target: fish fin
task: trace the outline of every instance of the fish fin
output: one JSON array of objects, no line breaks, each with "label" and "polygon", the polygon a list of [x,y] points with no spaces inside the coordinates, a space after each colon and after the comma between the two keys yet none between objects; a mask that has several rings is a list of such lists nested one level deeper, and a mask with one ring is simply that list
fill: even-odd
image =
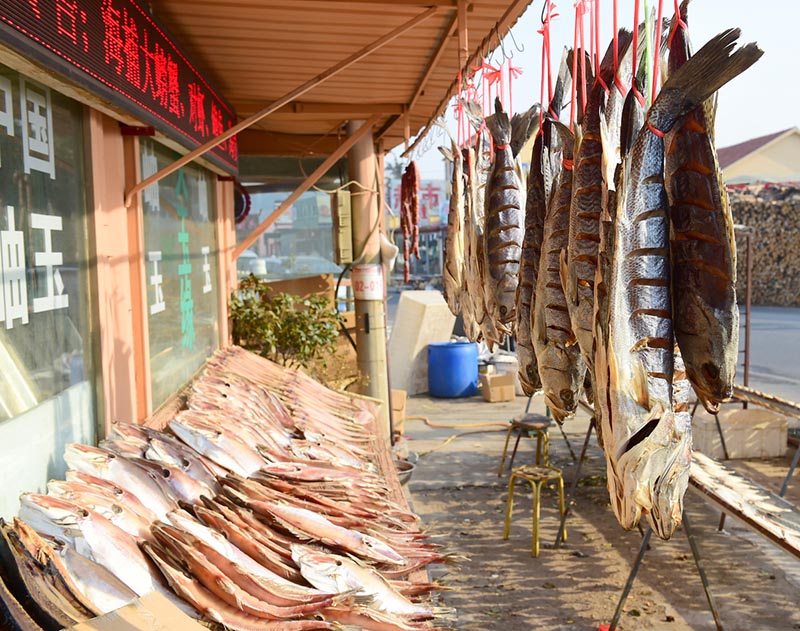
[{"label": "fish fin", "polygon": [[644,366],[638,359],[631,362],[633,370],[630,381],[630,396],[636,403],[646,409],[650,409],[650,401],[647,374]]},{"label": "fish fin", "polygon": [[524,145],[538,129],[540,106],[537,102],[524,113],[514,115],[511,120],[511,136],[510,145],[512,150],[512,154],[515,158]]},{"label": "fish fin", "polygon": [[632,89],[626,97],[623,107],[622,117],[620,131],[620,152],[623,159],[628,155],[643,125],[643,120],[644,116],[642,107],[635,95]]},{"label": "fish fin", "polygon": [[481,106],[477,103],[473,101],[462,100],[462,104],[464,109],[464,112],[471,125],[477,130],[483,125],[483,114]]},{"label": "fish fin", "polygon": [[559,144],[564,154],[564,157],[571,160],[573,156],[575,138],[573,132],[564,124],[558,121],[552,121],[552,129],[559,142]]},{"label": "fish fin", "polygon": [[747,69],[761,57],[763,52],[754,42],[735,49],[736,42],[740,35],[740,29],[733,28],[722,32],[708,42],[678,70],[669,77],[648,113],[648,122],[663,132],[669,131],[678,118],[704,101],[721,87]]},{"label": "fish fin", "polygon": [[571,63],[569,60],[569,50],[566,46],[563,51],[558,74],[552,97],[549,105],[547,113],[556,118],[558,118],[563,107],[565,94],[569,93],[571,89]]},{"label": "fish fin", "polygon": [[486,124],[496,144],[509,144],[511,135],[511,126],[509,118],[506,112],[503,111],[501,100],[497,96],[495,99],[495,113],[485,119]]},{"label": "fish fin", "polygon": [[571,292],[569,290],[569,269],[567,263],[567,253],[566,249],[562,249],[559,256],[559,274],[562,287],[568,304],[572,302]]}]

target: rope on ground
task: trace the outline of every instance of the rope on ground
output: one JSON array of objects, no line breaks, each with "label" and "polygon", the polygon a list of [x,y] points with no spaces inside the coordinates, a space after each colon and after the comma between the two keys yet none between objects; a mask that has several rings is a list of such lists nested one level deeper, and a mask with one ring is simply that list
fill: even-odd
[{"label": "rope on ground", "polygon": [[447,446],[456,439],[463,436],[475,434],[500,432],[507,430],[508,422],[487,422],[451,425],[435,423],[431,422],[428,418],[420,416],[407,416],[404,421],[420,421],[431,427],[436,428],[455,429],[471,427],[497,427],[503,429],[493,429],[477,430],[457,433],[447,438],[440,444],[426,451],[418,453],[418,457],[421,458]]}]

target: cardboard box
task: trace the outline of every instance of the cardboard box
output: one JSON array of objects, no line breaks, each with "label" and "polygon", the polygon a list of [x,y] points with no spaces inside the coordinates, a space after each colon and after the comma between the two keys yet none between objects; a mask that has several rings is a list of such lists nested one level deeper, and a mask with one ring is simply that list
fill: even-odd
[{"label": "cardboard box", "polygon": [[112,612],[69,627],[69,631],[207,631],[206,627],[189,617],[158,592],[152,592]]},{"label": "cardboard box", "polygon": [[392,414],[394,432],[401,435],[404,431],[404,422],[406,414],[406,406],[407,394],[405,390],[392,389],[390,394]]},{"label": "cardboard box", "polygon": [[[736,407],[724,407],[719,414],[719,420],[727,449],[730,458],[763,458],[780,457],[785,455],[787,447],[788,419],[769,410],[750,406],[747,410]],[[693,444],[695,449],[715,459],[723,459],[724,455],[720,438],[713,415],[700,408],[693,418]]]},{"label": "cardboard box", "polygon": [[495,402],[512,401],[515,397],[515,373],[511,372],[499,372],[492,374],[479,374],[479,385],[483,398],[488,402]]}]

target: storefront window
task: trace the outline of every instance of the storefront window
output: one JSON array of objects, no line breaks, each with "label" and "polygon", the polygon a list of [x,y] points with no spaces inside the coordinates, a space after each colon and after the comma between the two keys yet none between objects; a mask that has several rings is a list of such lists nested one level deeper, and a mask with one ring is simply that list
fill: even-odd
[{"label": "storefront window", "polygon": [[[142,192],[149,335],[152,396],[154,408],[160,405],[189,380],[219,345],[218,254],[215,225],[216,213],[212,173],[199,167],[187,165]],[[179,155],[149,139],[141,139],[141,174],[145,178],[173,162]]]},{"label": "storefront window", "polygon": [[0,65],[0,442],[3,446],[0,476],[15,488],[6,488],[1,511],[5,516],[16,509],[17,484],[40,488],[49,475],[57,475],[64,469],[61,454],[66,441],[93,442],[97,425],[94,390],[92,299],[90,293],[82,106],[33,80]]}]

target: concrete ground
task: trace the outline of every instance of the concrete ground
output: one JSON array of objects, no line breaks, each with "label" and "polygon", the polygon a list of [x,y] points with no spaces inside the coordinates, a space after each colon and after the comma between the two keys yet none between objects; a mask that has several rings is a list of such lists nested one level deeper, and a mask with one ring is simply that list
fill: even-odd
[{"label": "concrete ground", "polygon": [[[497,476],[507,420],[523,412],[527,399],[491,404],[478,397],[445,401],[419,396],[409,398],[407,415],[453,428],[430,427],[420,420],[407,420],[399,449],[419,454],[419,462],[407,487],[414,510],[421,515],[428,530],[460,560],[456,565],[432,567],[431,574],[449,589],[441,594],[442,604],[458,609],[457,629],[518,631],[543,630],[591,630],[609,622],[642,538],[637,531],[625,532],[617,523],[608,503],[603,456],[593,436],[569,521],[567,546],[553,550],[557,524],[557,497],[551,489],[542,498],[541,555],[531,558],[531,490],[518,487],[510,539],[502,540],[508,474]],[[716,532],[720,514],[690,490],[685,499],[725,631],[800,630],[800,563],[728,518],[723,532]],[[617,629],[622,630],[698,631],[715,628],[683,529],[669,543],[653,538]],[[789,465],[791,453],[785,457],[762,461],[731,461],[734,466],[776,491]],[[551,463],[562,468],[568,489],[576,467],[556,426],[551,428]],[[563,426],[576,454],[580,453],[589,418],[582,413]],[[515,465],[532,462],[533,442],[523,438]],[[800,506],[800,471],[786,496]],[[532,411],[543,412],[542,398],[536,397]]]}]

